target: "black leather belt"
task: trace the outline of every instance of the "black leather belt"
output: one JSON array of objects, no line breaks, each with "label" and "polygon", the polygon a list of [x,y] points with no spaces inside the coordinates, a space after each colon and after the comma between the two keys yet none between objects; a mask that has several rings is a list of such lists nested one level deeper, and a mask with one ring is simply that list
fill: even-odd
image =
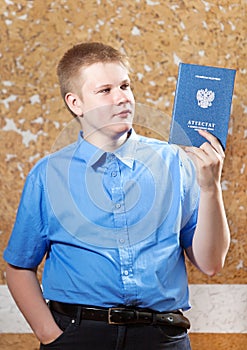
[{"label": "black leather belt", "polygon": [[161,312],[157,312],[150,310],[129,308],[127,307],[121,307],[103,308],[64,303],[54,301],[50,301],[49,304],[50,309],[73,318],[77,318],[79,313],[80,320],[82,319],[108,322],[108,324],[116,325],[139,324],[166,325],[180,327],[188,329],[190,328],[190,323],[188,319],[183,315],[181,311]]}]

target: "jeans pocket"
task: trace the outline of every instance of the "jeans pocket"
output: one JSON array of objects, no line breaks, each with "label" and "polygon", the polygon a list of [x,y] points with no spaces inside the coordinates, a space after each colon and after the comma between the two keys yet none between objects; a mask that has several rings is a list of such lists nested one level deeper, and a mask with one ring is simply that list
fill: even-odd
[{"label": "jeans pocket", "polygon": [[75,320],[65,315],[60,314],[54,311],[52,311],[53,316],[55,321],[59,327],[63,332],[60,336],[50,343],[46,344],[41,344],[40,346],[40,350],[50,348],[55,350],[56,349],[60,349],[59,345],[61,344],[66,336],[67,335],[74,331],[77,326]]},{"label": "jeans pocket", "polygon": [[187,330],[183,328],[177,327],[159,326],[158,327],[158,328],[163,337],[166,342],[174,342],[174,343],[182,340],[188,337]]}]

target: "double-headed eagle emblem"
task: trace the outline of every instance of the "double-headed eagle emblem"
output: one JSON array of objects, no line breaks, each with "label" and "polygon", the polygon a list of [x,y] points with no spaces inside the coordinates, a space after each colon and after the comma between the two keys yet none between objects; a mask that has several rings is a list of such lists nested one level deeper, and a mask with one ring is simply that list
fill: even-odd
[{"label": "double-headed eagle emblem", "polygon": [[207,88],[205,89],[201,89],[197,91],[196,97],[198,102],[198,106],[200,106],[202,108],[207,108],[213,105],[212,104],[212,103],[215,98],[215,93],[213,91],[209,90]]}]

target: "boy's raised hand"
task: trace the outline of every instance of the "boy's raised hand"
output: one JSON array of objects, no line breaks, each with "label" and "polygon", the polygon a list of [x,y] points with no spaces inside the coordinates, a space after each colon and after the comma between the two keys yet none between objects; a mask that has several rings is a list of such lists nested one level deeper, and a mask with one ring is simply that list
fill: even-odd
[{"label": "boy's raised hand", "polygon": [[202,192],[203,191],[214,191],[218,188],[219,190],[221,176],[225,155],[222,147],[219,141],[215,136],[208,132],[200,129],[198,131],[200,135],[204,137],[207,141],[199,147],[185,147],[184,150],[194,162],[197,172],[197,180]]}]

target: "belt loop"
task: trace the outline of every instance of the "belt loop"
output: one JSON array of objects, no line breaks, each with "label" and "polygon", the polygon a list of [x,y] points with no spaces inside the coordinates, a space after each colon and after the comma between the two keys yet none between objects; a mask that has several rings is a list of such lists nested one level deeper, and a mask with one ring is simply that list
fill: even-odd
[{"label": "belt loop", "polygon": [[78,305],[76,317],[76,321],[75,325],[78,326],[80,325],[81,318],[81,314],[82,306]]},{"label": "belt loop", "polygon": [[135,317],[137,321],[138,321],[140,317],[139,318],[139,314],[140,314],[138,310],[135,310]]},{"label": "belt loop", "polygon": [[151,325],[157,325],[157,315],[154,311],[152,314],[152,321]]}]

